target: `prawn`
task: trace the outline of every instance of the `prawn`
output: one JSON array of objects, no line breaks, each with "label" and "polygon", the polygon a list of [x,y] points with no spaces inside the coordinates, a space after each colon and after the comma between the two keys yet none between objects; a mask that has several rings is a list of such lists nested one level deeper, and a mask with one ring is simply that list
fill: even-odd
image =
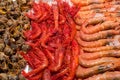
[{"label": "prawn", "polygon": [[[105,17],[95,17],[88,19],[87,24],[90,25],[94,25],[101,23],[105,21]],[[99,26],[100,25],[98,25],[98,26]],[[85,27],[86,27],[86,26],[85,25]]]},{"label": "prawn", "polygon": [[66,77],[68,78],[64,80],[73,80],[75,73],[76,69],[77,69],[79,61],[78,63],[78,59],[79,51],[79,46],[77,42],[75,41],[77,40],[73,40],[72,45],[72,54],[73,58],[71,59],[73,59],[70,67],[70,73],[68,77]]},{"label": "prawn", "polygon": [[104,58],[100,58],[93,60],[87,60],[80,58],[79,59],[79,64],[83,66],[84,67],[92,67],[100,64],[107,63],[119,60],[117,58],[109,57],[102,57]]},{"label": "prawn", "polygon": [[55,72],[59,70],[61,68],[64,56],[64,49],[63,48],[59,46],[61,48],[57,49],[57,50],[55,54],[55,57],[53,62],[52,60],[53,63],[48,67],[51,71]]},{"label": "prawn", "polygon": [[70,39],[73,40],[75,35],[76,35],[76,25],[72,18],[71,19],[71,15],[70,17],[67,13],[66,18],[69,23],[69,25],[72,30]]},{"label": "prawn", "polygon": [[93,10],[89,11],[79,11],[75,16],[75,18],[79,18],[78,17],[81,19],[84,19],[87,18],[85,19],[89,18],[88,19],[92,17],[96,14]]},{"label": "prawn", "polygon": [[87,6],[94,3],[98,4],[103,3],[107,0],[71,0],[71,3],[72,1],[75,5],[79,6],[79,5],[83,6]]},{"label": "prawn", "polygon": [[116,49],[116,50],[120,49],[120,46],[102,46],[100,47],[88,48],[83,48],[84,51],[89,52],[93,52],[104,51],[107,50],[105,51],[109,50],[113,50]]},{"label": "prawn", "polygon": [[103,57],[120,57],[120,50],[106,50],[108,51],[103,51],[90,53],[86,53],[82,52],[82,55],[81,53],[80,58],[82,58],[88,60],[95,59]]},{"label": "prawn", "polygon": [[[96,24],[98,25],[93,26],[95,27],[90,27],[82,26],[81,30],[85,33],[90,34],[91,34],[104,30],[113,29],[117,27],[117,25],[118,27],[120,23],[112,21],[108,21],[102,22],[105,20],[101,18],[95,18],[93,19],[88,21],[88,24],[91,24],[89,25],[94,24],[92,25]],[[100,23],[103,22],[102,24],[98,24],[99,23]]]},{"label": "prawn", "polygon": [[80,33],[80,38],[86,41],[94,41],[99,39],[103,39],[111,36],[114,35],[120,34],[120,31],[118,30],[107,30],[105,31],[101,31],[97,33],[91,34],[86,34],[82,31],[80,31],[80,32],[79,35]]},{"label": "prawn", "polygon": [[106,63],[92,67],[88,68],[86,68],[79,66],[76,71],[76,77],[81,78],[87,78],[92,76],[96,74],[108,71],[111,71],[117,68],[120,68],[120,62],[118,58],[118,61],[115,61],[110,63]]},{"label": "prawn", "polygon": [[48,66],[48,61],[46,56],[45,55],[40,49],[36,48],[35,47],[35,52],[33,53],[39,57],[40,60],[41,58],[41,62],[42,64],[37,67],[39,68],[36,68],[33,70],[27,73],[24,71],[22,71],[23,75],[28,78],[33,76],[41,71]]},{"label": "prawn", "polygon": [[40,37],[41,32],[42,33],[40,28],[39,27],[38,23],[32,21],[31,23],[32,29],[33,30],[29,30],[25,32],[24,33],[25,37],[29,40],[30,38],[31,40],[37,38],[39,35]]},{"label": "prawn", "polygon": [[68,67],[62,70],[58,73],[52,76],[52,80],[56,80],[61,77],[63,76],[68,72],[69,68]]},{"label": "prawn", "polygon": [[87,42],[82,40],[78,37],[77,36],[77,40],[80,45],[84,47],[98,47],[103,46],[107,44],[108,44],[114,40],[112,39],[102,39],[97,41]]},{"label": "prawn", "polygon": [[42,73],[40,73],[32,77],[28,78],[28,80],[37,80],[41,79],[42,75]]},{"label": "prawn", "polygon": [[98,4],[100,5],[96,4],[91,4],[93,5],[90,5],[82,7],[81,8],[81,9],[79,10],[84,11],[95,9],[101,9],[106,7],[106,4]]},{"label": "prawn", "polygon": [[115,5],[119,5],[120,3],[120,1],[118,0],[114,1],[112,1],[111,4]]},{"label": "prawn", "polygon": [[99,74],[89,78],[85,79],[86,80],[119,80],[120,78],[120,72],[119,71],[115,71],[113,72],[106,72],[102,74]]},{"label": "prawn", "polygon": [[59,23],[58,24],[59,16],[58,17],[59,14],[57,5],[53,5],[53,9],[54,17],[55,29],[59,30],[58,29]]},{"label": "prawn", "polygon": [[46,69],[45,69],[43,73],[42,80],[51,80],[51,75],[50,70]]}]

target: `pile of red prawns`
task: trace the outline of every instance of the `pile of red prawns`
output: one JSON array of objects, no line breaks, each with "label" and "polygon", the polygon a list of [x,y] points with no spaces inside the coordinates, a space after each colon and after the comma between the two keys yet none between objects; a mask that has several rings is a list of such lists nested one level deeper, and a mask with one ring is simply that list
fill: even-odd
[{"label": "pile of red prawns", "polygon": [[78,45],[77,41],[74,38],[76,31],[75,24],[73,18],[77,12],[79,8],[78,8],[74,6],[70,7],[68,3],[60,1],[56,1],[56,4],[52,4],[51,6],[46,3],[42,2],[37,3],[33,2],[31,11],[28,11],[30,12],[26,14],[30,19],[31,25],[31,29],[27,31],[24,31],[24,35],[26,39],[26,44],[28,44],[31,48],[25,53],[21,52],[21,54],[30,66],[33,69],[27,73],[23,70],[22,73],[26,79],[27,78],[29,80],[73,80],[75,75],[76,69],[78,65],[79,46]]},{"label": "pile of red prawns", "polygon": [[[81,55],[79,55],[79,65],[76,72],[76,77],[77,75],[78,80],[120,80],[120,11],[120,1],[118,0],[104,0],[101,3],[102,0],[88,0],[92,2],[89,2],[85,5],[81,7],[80,11],[76,14],[75,19],[76,23],[78,24],[77,29],[78,30],[77,33],[76,38],[79,44],[81,49],[80,51]],[[79,4],[81,4],[80,2]],[[105,1],[107,2],[104,2]]]}]

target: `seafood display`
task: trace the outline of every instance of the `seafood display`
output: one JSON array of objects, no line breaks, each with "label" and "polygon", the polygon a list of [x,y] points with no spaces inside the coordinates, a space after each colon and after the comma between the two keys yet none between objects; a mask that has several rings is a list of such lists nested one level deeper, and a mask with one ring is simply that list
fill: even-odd
[{"label": "seafood display", "polygon": [[120,0],[70,0],[54,0],[14,0],[0,0],[0,80],[120,80]]},{"label": "seafood display", "polygon": [[75,16],[74,19],[77,25],[77,30],[76,39],[79,44],[80,50],[79,61],[79,65],[76,71],[76,76],[78,80],[117,80],[115,79],[120,80],[120,74],[119,76],[120,70],[120,61],[119,63],[120,57],[120,51],[119,53],[120,47],[120,18],[119,14],[120,8],[120,1],[118,0],[72,0],[72,2],[78,6],[81,5],[81,8]]},{"label": "seafood display", "polygon": [[33,1],[31,10],[25,15],[30,19],[30,23],[31,27],[29,30],[25,30],[24,32],[25,40],[26,40],[25,43],[30,46],[30,48],[26,53],[22,51],[20,53],[26,61],[30,67],[31,69],[31,70],[27,72],[24,70],[22,70],[22,74],[26,79],[31,80],[73,80],[75,77],[76,70],[78,65],[79,46],[76,40],[75,41],[76,30],[75,23],[73,19],[73,18],[79,9],[79,7],[74,6],[70,7],[70,6],[67,2],[61,1],[63,0],[59,1],[56,0],[56,4],[52,4],[50,5],[44,2],[39,1],[38,3],[34,2]]},{"label": "seafood display", "polygon": [[29,19],[24,15],[25,11],[26,13],[30,7],[30,2],[29,0],[25,0],[22,2],[19,0],[14,1],[10,0],[0,0],[0,80],[25,80],[25,79],[21,74],[21,70],[25,67],[26,63],[26,62],[23,58],[19,53],[20,50],[25,51],[27,51],[29,48],[29,46],[24,43],[25,41],[24,37],[22,33],[23,30],[27,30],[30,26]]}]

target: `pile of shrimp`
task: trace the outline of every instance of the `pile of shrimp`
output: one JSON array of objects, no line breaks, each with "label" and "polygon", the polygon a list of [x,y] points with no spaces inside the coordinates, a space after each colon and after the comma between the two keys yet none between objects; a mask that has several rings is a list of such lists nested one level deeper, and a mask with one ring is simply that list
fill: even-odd
[{"label": "pile of shrimp", "polygon": [[78,1],[78,2],[73,2],[78,5],[80,4],[82,6],[81,8],[74,18],[77,25],[76,27],[77,31],[76,39],[78,42],[80,46],[80,49],[81,55],[79,55],[79,65],[76,71],[76,76],[78,79],[79,80],[120,80],[120,0],[86,0],[89,2],[84,3],[84,2],[79,3],[79,2],[79,0],[72,0],[74,1]]}]

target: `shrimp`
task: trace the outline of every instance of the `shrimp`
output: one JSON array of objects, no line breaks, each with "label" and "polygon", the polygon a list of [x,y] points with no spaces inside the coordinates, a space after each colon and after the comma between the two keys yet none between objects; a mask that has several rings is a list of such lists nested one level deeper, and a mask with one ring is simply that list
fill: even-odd
[{"label": "shrimp", "polygon": [[98,47],[103,46],[110,43],[111,42],[115,40],[111,39],[102,39],[97,41],[87,42],[82,40],[78,37],[77,36],[77,40],[80,45],[84,47]]},{"label": "shrimp", "polygon": [[76,77],[81,78],[87,78],[92,76],[96,74],[108,71],[111,71],[117,68],[120,68],[120,62],[118,58],[118,61],[115,61],[110,63],[106,63],[92,67],[88,68],[84,68],[80,66],[77,68],[76,73]]},{"label": "shrimp", "polygon": [[86,80],[120,80],[120,72],[119,71],[116,71],[112,72],[106,72],[102,74],[99,74],[89,78],[85,79]]},{"label": "shrimp", "polygon": [[70,28],[72,29],[71,34],[71,40],[73,40],[75,35],[76,35],[76,26],[75,28],[76,25],[72,18],[71,18],[67,13],[66,18],[69,23]]},{"label": "shrimp", "polygon": [[107,50],[105,51],[109,50],[113,50],[116,49],[116,50],[120,49],[120,46],[102,46],[100,47],[88,48],[83,48],[84,51],[89,52],[93,52],[104,51]]},{"label": "shrimp", "polygon": [[[51,61],[54,63],[50,63],[52,64],[48,67],[51,71],[55,72],[59,70],[61,68],[64,56],[64,49],[60,46],[58,47],[60,48],[56,50],[54,61]],[[52,57],[51,60],[53,60]]]},{"label": "shrimp", "polygon": [[107,0],[71,0],[72,4],[73,2],[74,4],[79,6],[79,4],[82,6],[87,6],[94,3],[98,4],[103,3]]},{"label": "shrimp", "polygon": [[105,31],[101,31],[97,33],[91,34],[86,34],[82,31],[80,31],[80,32],[79,35],[80,33],[80,38],[86,41],[93,41],[106,38],[111,36],[114,35],[120,34],[120,31],[118,30],[107,30]]},{"label": "shrimp", "polygon": [[106,10],[109,12],[113,12],[114,13],[120,10],[120,6],[118,5],[111,5],[111,7]]},{"label": "shrimp", "polygon": [[55,29],[59,30],[58,29],[58,25],[59,27],[58,23],[59,17],[58,16],[59,14],[57,5],[53,5],[53,9],[54,17]]},{"label": "shrimp", "polygon": [[66,79],[64,80],[73,80],[74,76],[76,72],[75,72],[78,66],[79,62],[78,58],[79,52],[79,46],[77,42],[75,41],[77,40],[73,40],[72,45],[72,63],[70,63],[71,65],[70,66],[69,73],[70,73]]},{"label": "shrimp", "polygon": [[93,4],[94,3],[98,4],[103,3],[106,1],[109,1],[107,0],[87,0],[89,4]]},{"label": "shrimp", "polygon": [[80,56],[80,58],[87,59],[88,60],[95,59],[103,57],[120,57],[120,50],[106,50],[108,51],[103,51],[90,53],[85,53],[83,52]]},{"label": "shrimp", "polygon": [[101,4],[97,5],[99,4],[94,4],[82,7],[81,8],[80,10],[83,11],[91,10],[96,9],[100,9],[104,8],[109,4],[107,3],[103,4]]},{"label": "shrimp", "polygon": [[120,15],[120,12],[119,14],[120,9],[119,11],[113,12],[110,13],[110,12],[105,13],[105,16],[110,17],[114,17],[114,18],[118,17],[119,19]]},{"label": "shrimp", "polygon": [[69,69],[67,66],[66,68],[62,70],[58,73],[54,75],[53,75],[51,79],[54,80],[56,80],[60,77],[64,76],[66,73],[67,75],[67,73]]},{"label": "shrimp", "polygon": [[82,26],[82,25],[85,21],[85,17],[84,19],[79,16],[78,16],[74,18],[76,24],[80,26]]},{"label": "shrimp", "polygon": [[111,4],[114,5],[119,5],[120,3],[120,1],[118,0],[116,1],[112,1]]},{"label": "shrimp", "polygon": [[[95,25],[101,23],[105,21],[105,17],[94,17],[89,19],[88,19],[87,23],[89,24],[87,25]],[[100,26],[99,24],[98,26]]]},{"label": "shrimp", "polygon": [[84,33],[91,34],[104,30],[113,29],[117,27],[117,25],[118,27],[120,23],[112,21],[105,21],[104,23],[100,24],[98,24],[99,23],[103,22],[105,20],[102,18],[94,18],[90,20],[89,19],[88,24],[92,25],[90,24],[94,24],[93,25],[97,23],[94,27],[88,27],[88,28],[84,26],[83,25],[81,29]]},{"label": "shrimp", "polygon": [[100,64],[107,63],[119,60],[117,58],[109,57],[102,57],[104,58],[100,58],[93,60],[87,60],[80,58],[79,59],[79,64],[83,66],[84,67],[92,67]]},{"label": "shrimp", "polygon": [[[97,16],[96,12],[99,10],[93,10],[89,11],[82,11],[78,12],[74,18],[76,23],[79,25],[85,24],[83,23],[87,21],[85,20],[88,20],[92,18],[92,20],[94,16],[95,17],[96,14]],[[100,17],[102,18],[97,19],[99,18],[95,19],[92,21],[90,22],[94,23],[103,22],[105,20],[104,17]],[[102,16],[104,16],[104,14],[99,14]],[[88,23],[87,22],[87,24],[88,24]]]},{"label": "shrimp", "polygon": [[42,78],[42,73],[38,73],[38,74],[32,77],[28,78],[28,80],[38,80]]},{"label": "shrimp", "polygon": [[34,52],[35,50],[34,54],[38,56],[41,62],[41,63],[38,67],[31,71],[27,73],[24,71],[22,71],[23,75],[27,78],[33,77],[34,75],[40,72],[48,66],[48,60],[44,53],[40,50],[40,49],[36,48],[35,48]]},{"label": "shrimp", "polygon": [[92,16],[96,13],[92,10],[90,11],[79,11],[75,16],[75,18],[79,18],[77,17],[84,19],[85,18],[89,18],[94,17]]},{"label": "shrimp", "polygon": [[49,69],[45,69],[43,73],[42,80],[51,80],[51,74]]}]

